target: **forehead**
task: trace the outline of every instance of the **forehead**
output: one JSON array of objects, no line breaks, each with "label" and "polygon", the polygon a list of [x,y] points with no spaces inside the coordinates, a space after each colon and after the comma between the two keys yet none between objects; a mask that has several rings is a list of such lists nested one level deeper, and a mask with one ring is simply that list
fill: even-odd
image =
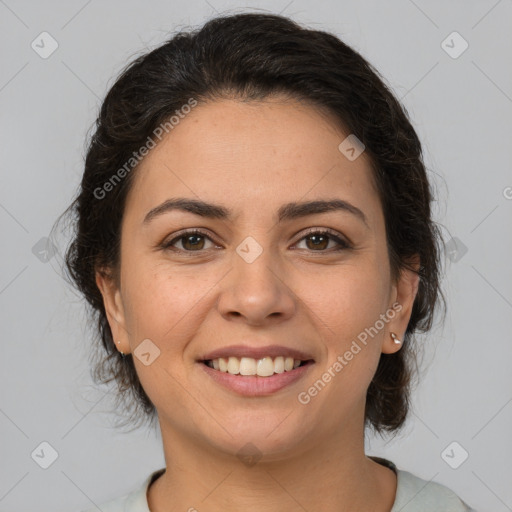
[{"label": "forehead", "polygon": [[349,160],[338,146],[349,136],[335,119],[311,105],[292,100],[274,99],[269,101],[245,102],[234,100],[220,100],[198,105],[178,123],[144,159],[136,170],[127,204],[127,210],[147,211],[172,196],[185,196],[217,203],[229,204],[232,211],[241,216],[261,213],[262,208],[277,210],[283,203],[338,197],[363,204],[370,218],[376,214],[370,211],[379,206],[369,158],[364,152],[354,160]]}]

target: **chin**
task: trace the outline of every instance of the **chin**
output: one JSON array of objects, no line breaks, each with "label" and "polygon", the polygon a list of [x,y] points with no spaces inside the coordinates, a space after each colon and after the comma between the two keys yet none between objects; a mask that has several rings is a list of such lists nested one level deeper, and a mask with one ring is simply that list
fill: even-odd
[{"label": "chin", "polygon": [[230,455],[235,455],[241,459],[261,459],[265,462],[277,461],[296,456],[298,452],[304,450],[309,444],[313,444],[313,440],[308,444],[304,425],[297,422],[297,415],[292,414],[286,419],[288,412],[280,417],[274,417],[274,421],[269,421],[267,416],[262,418],[260,413],[259,420],[253,417],[238,421],[223,421],[219,417],[219,421],[231,435],[221,428],[217,429],[218,435],[215,439],[210,438],[206,440],[213,448]]}]

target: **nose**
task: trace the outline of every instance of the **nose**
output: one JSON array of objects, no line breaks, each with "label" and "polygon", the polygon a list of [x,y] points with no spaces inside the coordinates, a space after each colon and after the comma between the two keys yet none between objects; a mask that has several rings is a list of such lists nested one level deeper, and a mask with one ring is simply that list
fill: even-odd
[{"label": "nose", "polygon": [[287,281],[287,276],[272,254],[270,250],[265,249],[257,259],[249,263],[237,254],[233,255],[233,267],[226,277],[220,282],[221,290],[217,305],[220,314],[229,321],[238,321],[253,325],[262,325],[284,321],[292,317],[296,310],[297,300]]}]

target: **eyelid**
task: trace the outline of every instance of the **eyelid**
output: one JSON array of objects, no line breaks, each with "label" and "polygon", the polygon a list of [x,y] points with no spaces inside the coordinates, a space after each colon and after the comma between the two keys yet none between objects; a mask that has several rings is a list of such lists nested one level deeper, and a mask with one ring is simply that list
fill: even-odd
[{"label": "eyelid", "polygon": [[[324,234],[329,235],[331,239],[335,241],[338,245],[338,249],[333,249],[321,251],[309,251],[313,253],[318,252],[319,254],[326,253],[330,253],[349,249],[353,248],[353,243],[345,236],[330,228],[320,227],[309,227],[306,231],[302,231],[293,245],[295,245],[308,236],[314,234]],[[186,236],[197,235],[207,238],[213,243],[217,245],[222,245],[217,242],[214,236],[211,235],[209,231],[203,228],[184,228],[184,229],[175,233],[169,241],[163,241],[160,245],[163,249],[174,250],[181,253],[193,254],[194,252],[201,253],[207,252],[210,249],[204,249],[196,251],[184,251],[186,250],[172,248],[173,243],[177,242]]]},{"label": "eyelid", "polygon": [[318,252],[319,254],[326,253],[330,253],[338,251],[345,250],[353,248],[353,243],[344,235],[330,228],[316,227],[310,227],[305,232],[301,232],[300,236],[294,244],[295,245],[311,234],[324,234],[329,235],[331,239],[335,241],[339,245],[338,249],[333,249],[322,251],[309,251],[313,253]]},{"label": "eyelid", "polygon": [[[173,242],[177,242],[186,236],[199,235],[209,239],[216,245],[220,245],[216,240],[214,236],[207,230],[203,228],[185,228],[172,235],[172,238],[169,239],[166,237],[163,242],[159,244],[162,248],[169,249],[173,244]],[[196,252],[203,252],[206,250],[198,251],[186,251],[180,250],[178,251],[191,253]]]},{"label": "eyelid", "polygon": [[303,238],[311,234],[320,233],[324,233],[330,235],[334,238],[338,239],[343,242],[344,242],[348,245],[352,245],[352,242],[346,236],[339,232],[330,228],[320,227],[312,227],[307,229],[305,232],[301,232],[299,242]]}]

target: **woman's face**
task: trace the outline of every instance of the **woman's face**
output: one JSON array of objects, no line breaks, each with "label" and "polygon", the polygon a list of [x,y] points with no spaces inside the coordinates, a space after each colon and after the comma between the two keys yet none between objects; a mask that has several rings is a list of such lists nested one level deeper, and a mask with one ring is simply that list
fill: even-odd
[{"label": "woman's face", "polygon": [[[156,407],[164,437],[193,440],[196,445],[235,454],[249,442],[270,458],[301,452],[340,435],[362,435],[366,392],[382,354],[400,350],[389,335],[392,331],[401,339],[407,326],[417,285],[416,275],[406,271],[398,282],[391,281],[383,213],[365,152],[355,159],[351,151],[343,153],[338,147],[348,135],[310,106],[290,101],[243,102],[224,100],[197,106],[148,154],[135,171],[122,222],[120,286],[98,276],[114,337],[121,351],[134,353],[134,363],[144,389]],[[205,359],[216,359],[223,348],[230,370],[236,372],[239,359],[244,372],[251,373],[255,367],[273,376],[231,375],[206,365]],[[178,198],[203,204],[193,212],[171,207]],[[283,371],[282,365],[289,356],[309,363],[294,370]],[[321,202],[339,201],[337,208],[320,208]],[[197,228],[201,234],[184,233]]]}]

